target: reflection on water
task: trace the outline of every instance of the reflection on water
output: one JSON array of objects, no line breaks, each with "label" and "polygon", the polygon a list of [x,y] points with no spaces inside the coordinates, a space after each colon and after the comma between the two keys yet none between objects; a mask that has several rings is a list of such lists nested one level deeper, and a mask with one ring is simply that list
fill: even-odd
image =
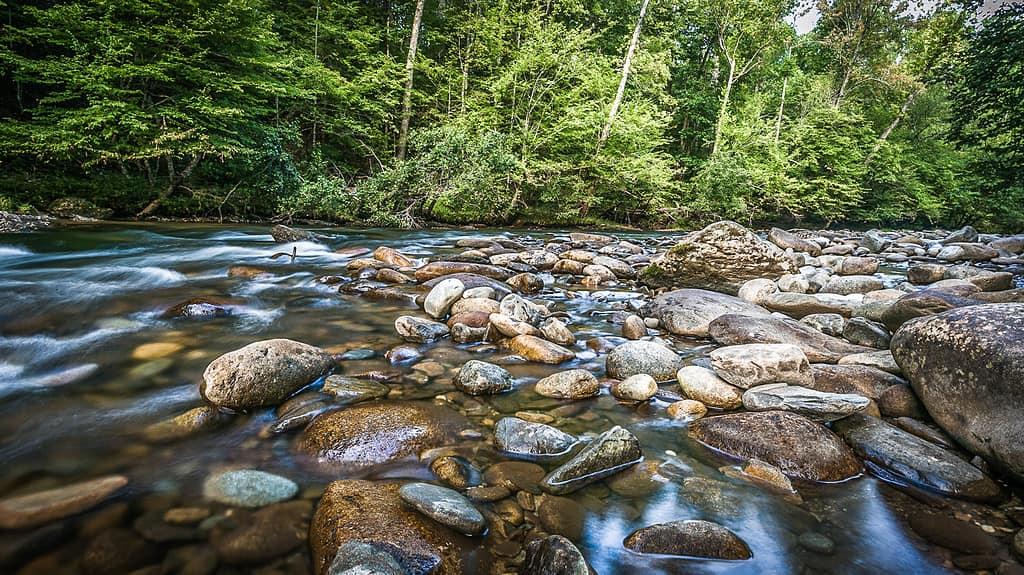
[{"label": "reflection on water", "polygon": [[[294,458],[289,435],[260,435],[274,420],[273,409],[242,416],[218,432],[167,445],[150,445],[139,439],[143,427],[200,404],[197,385],[207,364],[218,355],[259,339],[288,337],[336,351],[366,347],[376,351],[375,358],[345,362],[337,372],[348,375],[377,370],[395,375],[392,385],[405,399],[430,398],[452,391],[448,380],[421,377],[408,366],[386,366],[382,352],[400,343],[393,327],[394,318],[411,310],[405,303],[364,299],[317,281],[322,275],[346,275],[350,257],[334,251],[344,247],[390,245],[415,258],[453,252],[456,239],[482,234],[468,231],[324,230],[332,239],[319,243],[274,244],[264,228],[187,225],[80,226],[0,238],[0,406],[0,493],[40,489],[106,473],[124,473],[132,477],[132,497],[153,493],[197,499],[202,478],[214,467],[249,466],[282,474],[311,489],[334,479]],[[627,498],[598,484],[573,495],[587,510],[582,550],[599,573],[944,573],[936,558],[920,551],[887,502],[891,488],[869,477],[831,486],[801,486],[802,506],[719,473],[720,462],[686,439],[684,424],[664,418],[664,402],[638,407],[621,404],[606,394],[561,413],[558,425],[568,432],[592,437],[618,423],[638,435],[648,461],[662,462],[660,480],[651,494]],[[560,410],[564,403],[534,394],[532,382],[557,370],[578,367],[603,372],[603,360],[584,346],[590,337],[619,335],[611,313],[630,309],[630,301],[644,295],[621,287],[590,291],[564,285],[545,274],[546,291],[537,297],[570,318],[580,360],[556,367],[505,360],[503,352],[479,353],[445,342],[421,348],[425,357],[451,369],[474,357],[505,364],[517,379],[517,391],[464,406],[468,412],[482,405],[504,415],[523,410]],[[653,523],[702,518],[722,523],[748,542],[755,557],[745,563],[640,556],[622,548],[622,540],[633,530]],[[234,313],[228,318],[209,320],[165,320],[164,310],[198,295],[225,298]],[[806,531],[826,535],[836,543],[833,556],[818,555],[801,548],[796,539]],[[379,477],[431,477],[421,466],[405,464],[370,472]],[[253,279],[227,276],[234,265],[254,266],[273,274]],[[676,347],[695,358],[708,351],[707,342],[674,340]],[[170,342],[170,351],[139,345]],[[298,257],[273,257],[294,250]],[[554,234],[529,233],[540,239]]]}]

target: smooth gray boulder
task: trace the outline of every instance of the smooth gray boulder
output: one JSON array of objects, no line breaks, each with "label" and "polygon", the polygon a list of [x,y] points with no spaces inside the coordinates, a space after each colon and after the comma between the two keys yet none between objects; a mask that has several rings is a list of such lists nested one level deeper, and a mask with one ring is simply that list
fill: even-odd
[{"label": "smooth gray boulder", "polygon": [[893,356],[934,421],[967,449],[1020,478],[1024,477],[1024,344],[1024,304],[1009,303],[971,306],[907,322],[894,335],[891,348]]},{"label": "smooth gray boulder", "polygon": [[1001,489],[980,470],[949,451],[875,417],[859,414],[835,422],[832,428],[860,457],[895,474],[910,483],[956,497],[981,501],[997,501],[1001,495]]},{"label": "smooth gray boulder", "polygon": [[216,406],[236,411],[241,411],[279,404],[296,391],[326,374],[334,364],[331,356],[321,349],[304,343],[286,339],[273,339],[253,343],[223,355],[211,362],[204,372],[200,392],[206,401]]},{"label": "smooth gray boulder", "polygon": [[694,337],[707,337],[710,322],[722,315],[733,313],[761,315],[768,315],[769,311],[762,307],[733,296],[701,289],[681,289],[658,295],[641,310],[645,317],[659,319],[659,325],[673,334]]},{"label": "smooth gray boulder", "polygon": [[802,415],[812,420],[824,423],[839,420],[864,410],[868,407],[870,400],[864,396],[853,394],[841,394],[818,391],[804,387],[781,384],[770,384],[752,387],[743,394],[743,407],[749,411],[787,411]]}]

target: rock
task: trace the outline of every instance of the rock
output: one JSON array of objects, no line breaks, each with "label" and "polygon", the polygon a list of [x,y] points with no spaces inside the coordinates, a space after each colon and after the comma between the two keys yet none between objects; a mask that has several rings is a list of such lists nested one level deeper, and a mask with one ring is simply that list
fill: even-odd
[{"label": "rock", "polygon": [[91,540],[82,553],[78,563],[78,572],[88,575],[104,575],[122,573],[129,573],[137,569],[160,561],[161,550],[158,546],[145,540],[131,530],[119,528],[115,528],[104,531]]},{"label": "rock", "polygon": [[[464,296],[467,292],[472,293],[478,288],[490,288],[495,294],[486,297],[503,296],[512,292],[512,287],[503,281],[501,281],[475,273],[450,273],[433,278],[422,283],[422,287],[426,289],[431,289],[445,279],[458,279],[463,282],[466,289]],[[473,297],[483,297],[481,294]]]},{"label": "rock", "polygon": [[397,332],[405,341],[417,343],[430,343],[446,336],[451,332],[445,324],[412,316],[400,316],[395,321],[395,327]]},{"label": "rock", "polygon": [[810,326],[827,335],[834,337],[841,337],[847,320],[841,315],[837,313],[816,313],[803,316],[800,321]]},{"label": "rock", "polygon": [[890,342],[890,335],[888,329],[880,323],[874,322],[862,317],[854,317],[849,320],[844,327],[843,336],[846,340],[856,345],[876,348],[881,349],[888,349]]},{"label": "rock", "polygon": [[846,276],[850,275],[869,276],[877,272],[879,266],[878,259],[871,257],[848,257],[843,259],[837,271],[840,274]]},{"label": "rock", "polygon": [[406,571],[386,549],[358,541],[350,541],[340,546],[327,571],[327,575],[409,575]]},{"label": "rock", "polygon": [[974,242],[978,241],[978,232],[971,226],[967,225],[960,229],[947,235],[941,242],[943,244],[948,244],[962,242]]},{"label": "rock", "polygon": [[569,460],[546,475],[541,483],[542,488],[550,493],[558,495],[570,493],[601,479],[614,474],[641,461],[643,456],[638,439],[626,429],[615,426],[599,436]]},{"label": "rock", "polygon": [[386,397],[390,391],[389,387],[383,384],[335,375],[326,378],[322,389],[323,393],[336,397],[344,404],[349,405]]},{"label": "rock", "polygon": [[174,525],[192,525],[197,524],[210,516],[211,512],[209,508],[203,507],[179,507],[166,510],[162,517],[165,522]]},{"label": "rock", "polygon": [[889,350],[877,351],[851,354],[843,357],[839,360],[839,365],[855,365],[872,367],[897,375],[902,373]]},{"label": "rock", "polygon": [[835,548],[835,543],[829,538],[822,534],[811,532],[804,532],[798,538],[799,545],[811,552],[823,555],[833,555]]},{"label": "rock", "polygon": [[576,338],[563,322],[557,318],[549,318],[540,324],[540,330],[543,337],[549,341],[562,346],[570,346],[576,344]]},{"label": "rock", "polygon": [[680,369],[677,373],[677,379],[684,394],[691,399],[696,400],[708,406],[729,410],[739,408],[742,404],[742,391],[718,376],[713,370],[698,366],[687,366]]},{"label": "rock", "polygon": [[276,243],[287,243],[307,241],[314,242],[318,241],[322,236],[313,232],[293,228],[279,224],[271,227],[270,234]]},{"label": "rock", "polygon": [[811,291],[811,286],[806,277],[800,274],[787,274],[778,279],[776,283],[781,292],[805,294]]},{"label": "rock", "polygon": [[492,465],[486,469],[484,475],[485,484],[505,488],[507,492],[524,491],[535,494],[541,493],[539,484],[546,474],[544,468],[536,464],[523,461],[505,461]]},{"label": "rock", "polygon": [[215,531],[212,539],[213,545],[221,561],[230,564],[248,564],[263,563],[286,554],[304,545],[307,541],[308,525],[312,512],[312,502],[303,500],[268,505],[252,514],[238,528],[228,531]]},{"label": "rock", "polygon": [[824,392],[846,394],[857,394],[872,399],[877,400],[886,389],[898,385],[907,385],[904,379],[874,367],[859,365],[812,364],[811,368],[814,381],[807,387]]},{"label": "rock", "polygon": [[705,418],[690,424],[689,434],[702,443],[732,456],[744,459],[759,459],[779,468],[788,476],[811,481],[835,482],[851,478],[862,472],[861,465],[845,443],[823,426],[802,416],[787,412],[772,411],[737,413]]},{"label": "rock", "polygon": [[623,321],[622,332],[623,337],[632,340],[638,340],[648,335],[647,327],[643,319],[635,315],[630,315]]},{"label": "rock", "polygon": [[996,547],[996,540],[971,522],[958,520],[943,514],[924,511],[916,511],[909,516],[909,524],[916,533],[926,540],[934,544],[961,552],[973,554],[988,554],[994,551]]},{"label": "rock", "polygon": [[620,381],[616,382],[612,385],[610,390],[613,396],[619,399],[631,401],[646,401],[653,397],[659,390],[657,383],[651,375],[643,374],[637,374]]},{"label": "rock", "polygon": [[0,211],[0,233],[15,233],[33,231],[50,227],[57,219],[47,216],[16,214],[4,211]]},{"label": "rock", "polygon": [[0,500],[0,529],[24,529],[38,526],[83,512],[110,498],[129,483],[126,477],[119,475],[112,475],[56,488],[22,495],[11,496]]},{"label": "rock", "polygon": [[475,297],[469,298],[465,298],[453,304],[451,311],[452,317],[472,313],[477,313],[484,314],[488,316],[493,313],[500,313],[500,306],[499,302],[492,299]]},{"label": "rock", "polygon": [[716,342],[723,345],[738,345],[754,343],[770,344],[775,343],[796,345],[803,351],[809,361],[817,363],[835,363],[846,355],[870,351],[870,348],[854,345],[842,340],[824,334],[805,324],[793,319],[768,316],[749,316],[734,314],[727,314],[716,319],[709,325],[709,333]]},{"label": "rock", "polygon": [[396,267],[409,267],[413,266],[413,261],[399,251],[387,246],[380,246],[374,250],[373,255],[374,259]]},{"label": "rock", "polygon": [[589,575],[591,571],[584,557],[571,541],[560,535],[550,535],[543,539],[535,539],[527,545],[524,566],[519,570],[520,575]]},{"label": "rock", "polygon": [[593,397],[599,394],[600,387],[596,378],[592,373],[582,369],[574,369],[553,374],[538,381],[535,388],[536,393],[548,397],[563,399],[583,399]]},{"label": "rock", "polygon": [[298,485],[290,479],[258,470],[244,469],[213,473],[203,483],[203,498],[236,507],[260,507],[290,499],[298,493]]},{"label": "rock", "polygon": [[918,285],[930,284],[944,279],[946,266],[939,264],[919,264],[909,268],[907,272],[907,280],[913,284]]},{"label": "rock", "polygon": [[518,321],[504,314],[499,313],[489,314],[488,321],[502,336],[509,337],[514,337],[520,335],[541,336],[540,330],[525,321]]},{"label": "rock", "polygon": [[715,292],[699,289],[681,289],[658,295],[642,309],[644,316],[658,319],[660,325],[673,334],[695,337],[707,337],[709,323],[722,315],[732,313],[742,314],[765,315],[769,313],[766,309],[739,298]]},{"label": "rock", "polygon": [[461,490],[474,486],[480,485],[482,478],[480,472],[465,458],[458,456],[444,456],[436,459],[430,464],[430,471],[436,475],[438,479],[450,487]]},{"label": "rock", "polygon": [[855,415],[836,422],[831,429],[845,440],[862,459],[869,461],[913,484],[959,498],[982,501],[997,501],[1001,495],[999,487],[981,471],[958,457],[953,453],[876,418],[864,415]]},{"label": "rock", "polygon": [[160,443],[175,441],[219,427],[229,419],[227,415],[210,406],[202,406],[190,410],[172,418],[150,425],[143,429],[142,436],[147,442]]},{"label": "rock", "polygon": [[843,295],[856,294],[861,294],[884,289],[884,284],[880,279],[873,276],[859,275],[849,275],[845,276],[832,276],[821,291],[824,293],[831,293]]},{"label": "rock", "polygon": [[796,252],[803,252],[813,256],[818,256],[821,252],[821,246],[814,242],[800,237],[794,234],[779,228],[773,227],[769,232],[767,236],[768,240],[784,250],[788,248]]},{"label": "rock", "polygon": [[673,379],[676,373],[682,366],[682,361],[677,353],[657,343],[646,341],[631,341],[615,347],[606,357],[606,371],[610,377],[621,380],[642,373],[649,375],[657,381],[665,381]]},{"label": "rock", "polygon": [[901,297],[889,306],[883,314],[881,320],[890,331],[894,332],[904,323],[915,318],[939,314],[953,309],[982,304],[979,300],[960,296],[933,289],[928,289],[911,293]]},{"label": "rock", "polygon": [[520,273],[506,280],[508,284],[517,290],[524,293],[533,293],[538,292],[543,289],[544,285],[543,281],[535,274],[531,273]]},{"label": "rock", "polygon": [[424,450],[439,447],[455,441],[459,432],[468,427],[468,422],[456,412],[448,408],[424,403],[402,402],[398,403],[366,403],[322,414],[312,421],[297,440],[297,449],[316,456],[318,462],[363,466],[384,463],[412,455]]},{"label": "rock", "polygon": [[925,410],[910,386],[905,384],[891,386],[882,392],[877,399],[880,414],[886,417],[909,417],[922,418],[926,416]]},{"label": "rock", "polygon": [[698,419],[705,416],[708,410],[704,403],[694,400],[682,400],[671,403],[666,409],[668,416],[674,419],[684,419],[691,420]]},{"label": "rock", "polygon": [[520,335],[503,341],[502,345],[528,361],[550,364],[558,364],[573,360],[576,356],[573,352],[561,346],[531,335]]},{"label": "rock", "polygon": [[879,253],[885,250],[892,243],[891,240],[882,235],[878,230],[870,230],[864,234],[859,244],[873,253]]},{"label": "rock", "polygon": [[546,315],[546,310],[514,294],[510,294],[502,298],[499,307],[499,312],[515,320],[525,322],[534,325],[538,324],[542,318]]},{"label": "rock", "polygon": [[556,456],[565,454],[578,442],[575,437],[553,427],[544,424],[525,421],[515,417],[504,417],[496,423],[494,433],[494,444],[497,449],[516,455],[527,456]]},{"label": "rock", "polygon": [[732,532],[721,525],[704,520],[685,520],[652,525],[635,531],[624,540],[623,545],[634,552],[716,559],[737,560],[750,559],[752,555],[746,543]]},{"label": "rock", "polygon": [[545,494],[535,498],[535,504],[540,526],[545,532],[563,536],[574,541],[583,539],[584,521],[588,512],[585,507],[571,498],[555,496]]},{"label": "rock", "polygon": [[101,208],[91,201],[82,198],[74,197],[63,197],[53,201],[47,209],[47,212],[60,218],[77,219],[106,219],[113,215],[113,210],[105,208]]},{"label": "rock", "polygon": [[830,393],[817,391],[804,387],[781,384],[770,384],[752,387],[743,394],[743,406],[749,411],[771,411],[775,410],[793,412],[819,422],[827,422],[839,420],[866,409],[871,401],[867,398],[859,395]]},{"label": "rock", "polygon": [[761,305],[772,295],[780,291],[777,285],[774,281],[764,278],[750,279],[742,285],[738,292],[738,297],[743,300],[756,305]]},{"label": "rock", "polygon": [[399,484],[359,480],[341,480],[329,484],[316,509],[310,530],[313,573],[324,575],[342,546],[351,542],[361,542],[377,548],[379,553],[388,553],[400,564],[405,573],[435,573],[439,575],[452,575],[477,569],[475,565],[463,565],[458,554],[460,536],[448,529],[439,529],[436,523],[416,512],[405,507],[398,495]]},{"label": "rock", "polygon": [[[457,274],[473,274],[496,280],[505,281],[514,274],[506,269],[490,265],[462,262],[439,261],[430,263],[418,269],[415,273],[416,280],[422,283],[439,277]],[[465,282],[463,277],[459,277],[466,287],[478,287]],[[508,290],[507,284],[504,289]]]},{"label": "rock", "polygon": [[404,484],[397,492],[401,499],[434,521],[467,535],[476,536],[482,535],[487,530],[487,524],[480,512],[475,508],[469,500],[454,490],[430,484],[418,482]]},{"label": "rock", "polygon": [[510,373],[500,366],[476,360],[471,360],[464,364],[454,380],[455,388],[472,395],[488,395],[508,392],[512,390],[514,382]]},{"label": "rock", "polygon": [[440,319],[445,317],[453,304],[461,298],[464,291],[465,287],[461,280],[454,278],[448,278],[435,285],[427,295],[424,301],[424,311],[434,319]]},{"label": "rock", "polygon": [[963,279],[968,281],[979,288],[984,291],[1000,291],[1012,289],[1014,286],[1012,273],[1006,271],[998,272],[991,271],[967,265],[955,265],[946,269],[943,275],[943,279]]},{"label": "rock", "polygon": [[906,323],[893,337],[892,353],[930,415],[940,427],[970,451],[1022,478],[1024,472],[1024,371],[1024,304],[986,304],[956,310]]},{"label": "rock", "polygon": [[788,383],[803,385],[813,383],[813,378],[807,357],[798,346],[786,344],[744,344],[715,349],[709,354],[714,373],[729,383],[745,389],[767,383]]},{"label": "rock", "polygon": [[231,308],[229,303],[225,300],[218,298],[204,296],[189,299],[174,305],[166,310],[161,316],[163,319],[186,318],[219,318],[231,316]]},{"label": "rock", "polygon": [[666,252],[662,258],[645,268],[640,275],[640,282],[652,287],[675,287],[708,289],[725,293],[736,294],[745,281],[757,278],[773,277],[796,272],[796,265],[783,251],[773,244],[761,239],[739,224],[729,221],[721,221],[710,225],[702,230],[690,234]]},{"label": "rock", "polygon": [[943,261],[986,261],[998,257],[998,252],[994,249],[982,244],[972,243],[954,243],[946,246],[936,255],[936,259]]},{"label": "rock", "polygon": [[824,293],[814,294],[792,293],[777,293],[768,297],[763,303],[765,307],[773,311],[780,312],[795,318],[802,318],[809,315],[834,314],[842,317],[852,315],[857,308],[857,303],[842,295]]},{"label": "rock", "polygon": [[274,339],[256,342],[221,356],[211,362],[204,372],[200,392],[206,401],[219,407],[240,411],[278,404],[296,391],[327,373],[333,365],[330,355],[321,349],[304,343],[286,339]]}]

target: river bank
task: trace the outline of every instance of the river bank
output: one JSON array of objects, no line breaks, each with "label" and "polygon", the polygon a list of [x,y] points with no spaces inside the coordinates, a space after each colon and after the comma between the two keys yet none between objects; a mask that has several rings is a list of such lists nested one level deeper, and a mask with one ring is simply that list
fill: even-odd
[{"label": "river bank", "polygon": [[[2,238],[0,283],[11,296],[0,305],[3,382],[0,516],[3,566],[22,572],[326,573],[371,566],[381,572],[557,572],[555,558],[602,573],[659,572],[755,573],[1020,571],[1013,544],[1024,512],[1012,479],[1015,459],[996,435],[1017,432],[1011,419],[982,430],[991,441],[975,446],[956,427],[981,415],[1019,413],[1019,391],[990,384],[1021,377],[1018,320],[1024,239],[957,233],[770,232],[771,243],[725,223],[691,235],[483,231],[302,230],[245,226],[83,224]],[[936,331],[901,328],[917,316],[952,317],[960,345],[971,335],[988,354],[980,364],[937,339],[913,345]],[[944,367],[933,362],[953,357],[956,368],[971,376],[973,395],[994,403],[978,407],[950,386],[932,396]]]}]

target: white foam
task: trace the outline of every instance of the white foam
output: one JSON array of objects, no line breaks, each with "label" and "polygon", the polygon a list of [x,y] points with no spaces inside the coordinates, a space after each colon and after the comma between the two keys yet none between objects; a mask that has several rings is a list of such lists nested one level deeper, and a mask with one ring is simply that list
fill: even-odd
[{"label": "white foam", "polygon": [[17,246],[0,246],[0,257],[16,257],[29,255],[33,255],[33,252]]}]

